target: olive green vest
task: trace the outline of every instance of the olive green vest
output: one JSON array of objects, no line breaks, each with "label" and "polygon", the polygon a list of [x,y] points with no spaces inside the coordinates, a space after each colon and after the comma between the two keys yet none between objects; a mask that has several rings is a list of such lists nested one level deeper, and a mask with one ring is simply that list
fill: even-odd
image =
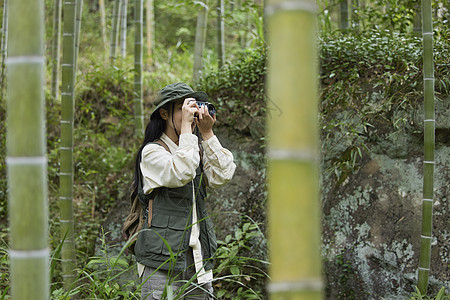
[{"label": "olive green vest", "polygon": [[200,167],[196,169],[196,176],[194,180],[182,187],[176,188],[172,188],[162,187],[155,190],[152,207],[152,216],[150,229],[148,229],[147,215],[145,219],[143,230],[139,233],[136,244],[134,249],[137,262],[147,266],[164,270],[174,269],[177,271],[183,271],[188,267],[186,264],[192,225],[193,193],[193,184],[196,203],[197,217],[200,228],[200,240],[205,270],[210,270],[213,266],[212,258],[217,248],[217,242],[212,222],[206,211],[205,203],[206,193],[206,188],[205,179]]}]

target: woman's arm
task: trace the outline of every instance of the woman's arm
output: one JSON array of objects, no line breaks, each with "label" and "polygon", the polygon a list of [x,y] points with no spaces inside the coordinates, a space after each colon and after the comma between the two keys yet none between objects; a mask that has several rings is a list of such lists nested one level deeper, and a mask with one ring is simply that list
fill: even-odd
[{"label": "woman's arm", "polygon": [[222,147],[217,137],[215,135],[209,139],[205,141],[203,141],[202,145],[204,149],[203,162],[203,167],[204,173],[208,180],[209,186],[214,187],[218,187],[223,185],[229,182],[232,178],[236,168],[236,166],[233,160],[233,154],[227,149]]},{"label": "woman's arm", "polygon": [[198,139],[195,135],[188,133],[182,133],[179,139],[179,146],[175,153],[170,153],[163,147],[157,144],[149,144],[145,146],[142,152],[142,157],[140,166],[143,176],[144,192],[147,193],[156,188],[161,187],[180,187],[185,185],[195,177],[197,168],[200,160],[198,144]]}]

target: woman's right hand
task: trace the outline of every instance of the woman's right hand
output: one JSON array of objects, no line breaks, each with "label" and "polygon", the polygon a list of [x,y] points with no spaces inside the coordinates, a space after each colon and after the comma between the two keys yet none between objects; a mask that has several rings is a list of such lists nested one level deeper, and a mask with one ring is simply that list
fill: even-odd
[{"label": "woman's right hand", "polygon": [[192,133],[194,121],[194,117],[197,112],[198,112],[199,108],[194,98],[186,98],[184,101],[182,108],[182,119],[181,130],[182,134],[187,132]]}]

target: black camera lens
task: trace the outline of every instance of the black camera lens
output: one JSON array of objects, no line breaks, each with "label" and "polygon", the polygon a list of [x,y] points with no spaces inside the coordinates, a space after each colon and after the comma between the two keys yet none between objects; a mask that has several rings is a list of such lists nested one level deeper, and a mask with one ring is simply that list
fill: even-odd
[{"label": "black camera lens", "polygon": [[208,109],[209,114],[212,116],[216,114],[216,110],[213,104],[212,104],[208,102],[203,102],[197,101],[197,105],[200,107],[206,105],[206,106]]},{"label": "black camera lens", "polygon": [[216,110],[213,104],[209,103],[207,103],[207,106],[209,114],[212,116],[216,114]]}]

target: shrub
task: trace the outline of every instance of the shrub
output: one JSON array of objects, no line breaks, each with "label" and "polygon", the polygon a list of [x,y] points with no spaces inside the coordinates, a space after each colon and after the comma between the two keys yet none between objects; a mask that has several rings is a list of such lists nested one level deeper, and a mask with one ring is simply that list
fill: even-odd
[{"label": "shrub", "polygon": [[[258,47],[242,51],[235,62],[225,64],[223,68],[218,71],[211,71],[202,78],[199,84],[199,88],[207,92],[210,97],[212,102],[216,105],[221,116],[219,124],[232,127],[245,134],[251,134],[255,139],[260,139],[265,135],[264,130],[264,123],[263,119],[266,113],[265,78],[267,72],[266,63],[266,57],[267,49],[265,45],[259,45]],[[256,124],[251,124],[251,121],[256,122]],[[262,132],[256,129],[261,128]]]}]

